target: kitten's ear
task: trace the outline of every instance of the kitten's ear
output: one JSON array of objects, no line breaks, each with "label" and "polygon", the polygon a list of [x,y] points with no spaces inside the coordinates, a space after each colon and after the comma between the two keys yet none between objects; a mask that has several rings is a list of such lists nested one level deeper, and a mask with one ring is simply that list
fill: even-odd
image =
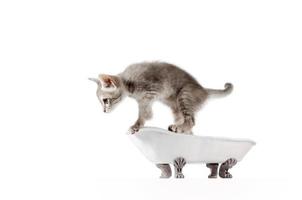
[{"label": "kitten's ear", "polygon": [[99,86],[101,83],[102,82],[98,79],[96,78],[87,78],[90,80],[98,84]]},{"label": "kitten's ear", "polygon": [[100,81],[102,85],[102,88],[105,90],[115,90],[119,85],[119,81],[118,77],[110,75],[102,74],[100,74],[99,77]]}]

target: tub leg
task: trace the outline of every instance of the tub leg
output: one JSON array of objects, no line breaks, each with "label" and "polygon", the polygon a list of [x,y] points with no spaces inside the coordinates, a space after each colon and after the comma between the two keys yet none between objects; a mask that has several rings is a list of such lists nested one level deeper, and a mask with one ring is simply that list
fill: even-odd
[{"label": "tub leg", "polygon": [[161,168],[161,173],[162,171],[160,178],[170,178],[172,174],[171,169],[169,164],[156,164],[156,165],[160,170]]},{"label": "tub leg", "polygon": [[218,165],[219,167],[218,163],[208,163],[207,162],[206,167],[210,168],[211,172],[209,176],[207,177],[210,178],[217,178],[218,170]]},{"label": "tub leg", "polygon": [[219,171],[219,176],[222,178],[232,178],[232,175],[227,171],[235,165],[237,164],[237,160],[233,158],[231,158],[225,161],[225,162],[221,164]]},{"label": "tub leg", "polygon": [[184,178],[184,176],[182,172],[182,168],[185,166],[186,162],[184,158],[180,157],[179,157],[175,159],[174,162],[175,174],[175,178]]}]

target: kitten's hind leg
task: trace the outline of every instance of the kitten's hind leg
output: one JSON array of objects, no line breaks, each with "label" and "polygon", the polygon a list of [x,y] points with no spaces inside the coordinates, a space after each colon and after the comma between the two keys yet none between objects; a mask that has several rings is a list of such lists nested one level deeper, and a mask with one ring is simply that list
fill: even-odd
[{"label": "kitten's hind leg", "polygon": [[168,105],[171,108],[174,119],[174,124],[170,125],[168,128],[168,130],[173,132],[177,132],[177,130],[176,129],[178,125],[182,124],[184,120],[183,117],[183,116],[179,109],[178,105],[176,101],[176,97],[172,97],[174,98],[165,99],[164,103]]},{"label": "kitten's hind leg", "polygon": [[227,171],[235,165],[237,164],[237,160],[233,158],[231,158],[229,159],[223,163],[221,165],[219,171],[219,176],[222,178],[232,178],[232,175]]},{"label": "kitten's hind leg", "polygon": [[177,109],[178,110],[173,110],[173,112],[175,124],[173,124],[168,127],[168,130],[177,133],[181,133],[192,134],[191,130],[194,125],[194,114],[188,115],[185,118],[181,111]]},{"label": "kitten's hind leg", "polygon": [[176,133],[191,134],[192,134],[192,129],[194,125],[194,117],[188,117],[185,121],[184,123],[177,125],[179,124],[170,125],[168,128],[168,130]]},{"label": "kitten's hind leg", "polygon": [[156,164],[156,165],[160,170],[161,168],[161,173],[162,171],[160,178],[170,178],[172,174],[171,169],[169,164]]},{"label": "kitten's hind leg", "polygon": [[209,176],[207,177],[210,178],[217,178],[218,170],[218,165],[219,167],[218,163],[208,163],[207,162],[206,167],[210,168],[211,172]]},{"label": "kitten's hind leg", "polygon": [[175,178],[184,178],[184,176],[182,172],[182,170],[186,163],[185,159],[181,157],[179,157],[175,159],[174,162],[175,174]]},{"label": "kitten's hind leg", "polygon": [[173,127],[171,127],[175,132],[182,133],[191,134],[192,129],[195,124],[195,117],[194,119],[195,114],[204,102],[206,100],[207,96],[206,92],[203,89],[196,85],[188,84],[183,87],[179,93],[177,97],[177,105],[179,110],[183,117],[183,123],[177,125]]}]

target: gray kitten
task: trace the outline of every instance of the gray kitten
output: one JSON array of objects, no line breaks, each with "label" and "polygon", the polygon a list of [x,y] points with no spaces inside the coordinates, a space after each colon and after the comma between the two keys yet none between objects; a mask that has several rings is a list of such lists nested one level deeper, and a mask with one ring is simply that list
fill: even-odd
[{"label": "gray kitten", "polygon": [[158,100],[169,106],[172,110],[175,123],[169,126],[169,130],[174,132],[190,134],[195,122],[195,114],[210,95],[223,96],[229,94],[233,88],[232,84],[228,83],[225,84],[225,89],[219,90],[203,88],[191,75],[174,65],[162,62],[144,62],[130,65],[121,73],[115,76],[111,75],[100,74],[98,79],[92,78],[89,79],[98,83],[97,96],[103,106],[103,109],[105,113],[109,112],[126,96],[132,97],[137,100],[139,108],[139,115],[137,120],[130,128],[130,132],[134,133],[144,126],[145,121],[152,117],[152,105],[154,101]]}]

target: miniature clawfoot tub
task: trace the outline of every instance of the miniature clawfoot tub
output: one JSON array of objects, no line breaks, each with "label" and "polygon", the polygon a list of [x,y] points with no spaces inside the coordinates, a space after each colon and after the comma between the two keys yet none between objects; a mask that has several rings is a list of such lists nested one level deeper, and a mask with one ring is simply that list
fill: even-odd
[{"label": "miniature clawfoot tub", "polygon": [[254,141],[246,139],[235,139],[219,137],[197,136],[195,135],[179,134],[174,133],[167,130],[154,127],[145,127],[140,129],[137,133],[129,136],[130,139],[134,144],[143,154],[146,158],[157,165],[162,171],[162,178],[169,178],[171,175],[171,170],[169,164],[173,164],[175,168],[175,178],[183,178],[182,169],[186,163],[206,163],[207,167],[211,169],[211,173],[208,178],[217,178],[219,163],[221,163],[219,170],[219,176],[222,178],[230,178],[233,176],[227,171],[238,162],[242,160],[243,158],[255,143]]}]

